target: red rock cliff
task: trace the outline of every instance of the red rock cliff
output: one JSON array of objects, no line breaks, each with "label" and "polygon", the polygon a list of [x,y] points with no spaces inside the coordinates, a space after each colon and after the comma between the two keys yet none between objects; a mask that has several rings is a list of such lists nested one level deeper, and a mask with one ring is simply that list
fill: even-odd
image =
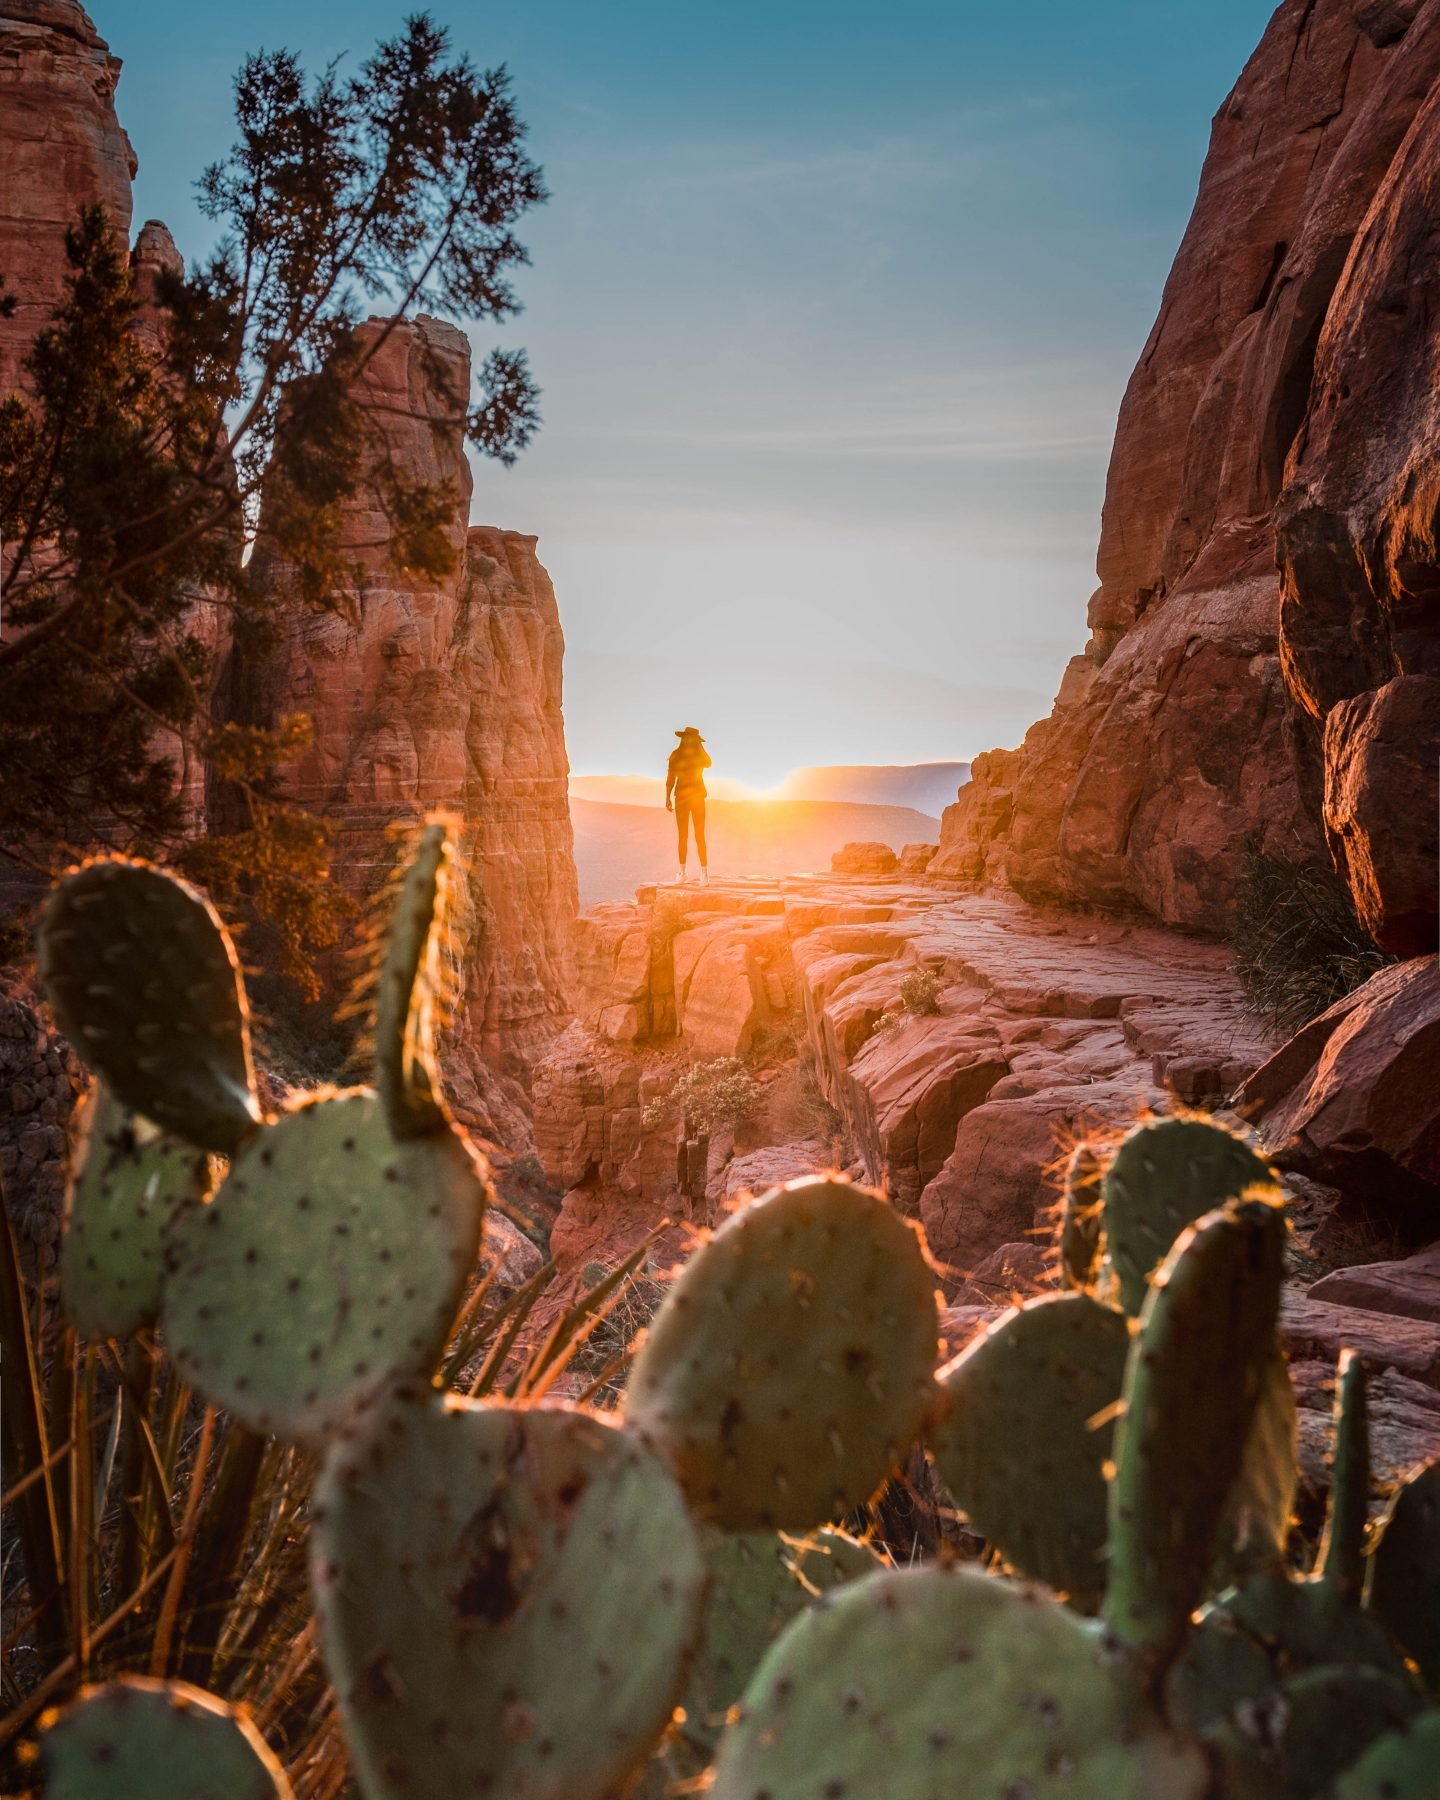
[{"label": "red rock cliff", "polygon": [[[372,458],[389,460],[407,482],[448,483],[455,499],[447,530],[456,559],[455,574],[434,582],[397,570],[391,559],[392,529],[375,487],[364,485],[347,510],[343,549],[363,572],[350,617],[292,612],[280,652],[257,662],[235,661],[229,679],[230,706],[251,722],[304,711],[315,725],[313,747],[281,776],[285,793],[336,823],[334,872],[358,896],[373,889],[387,861],[386,832],[391,824],[442,806],[464,815],[472,881],[464,943],[466,983],[458,1035],[494,1066],[518,1072],[549,1040],[567,1015],[567,944],[577,909],[561,699],[563,642],[554,592],[531,537],[491,527],[467,527],[472,478],[463,450],[463,414],[471,367],[468,341],[456,327],[424,316],[391,330],[362,376],[357,395],[367,415]],[[287,571],[264,544],[256,550],[259,578],[283,596]]]},{"label": "red rock cliff", "polygon": [[[1069,665],[1051,716],[1030,729],[1021,751],[989,753],[947,815],[934,875],[1007,881],[1029,897],[1144,910],[1184,926],[1218,928],[1230,909],[1245,841],[1294,855],[1319,852],[1324,819],[1343,871],[1375,881],[1362,814],[1380,808],[1404,761],[1412,806],[1419,776],[1394,745],[1429,703],[1418,690],[1358,704],[1397,676],[1431,674],[1437,638],[1429,529],[1435,498],[1401,492],[1432,431],[1434,351],[1426,322],[1433,295],[1435,146],[1431,96],[1440,68],[1440,0],[1285,0],[1215,122],[1195,208],[1165,289],[1160,313],[1123,400],[1110,468],[1086,651]],[[1395,555],[1413,574],[1381,569],[1398,508],[1415,528]],[[1321,732],[1341,701],[1353,708],[1335,740],[1328,770]],[[1422,844],[1390,882],[1414,889]],[[1286,564],[1283,647],[1277,555]]]},{"label": "red rock cliff", "polygon": [[76,0],[0,0],[0,243],[0,280],[19,302],[13,317],[0,321],[0,394],[18,386],[22,357],[63,296],[67,271],[63,239],[82,205],[101,203],[108,209],[118,235],[128,240],[135,155],[115,113],[114,94],[121,66]]}]

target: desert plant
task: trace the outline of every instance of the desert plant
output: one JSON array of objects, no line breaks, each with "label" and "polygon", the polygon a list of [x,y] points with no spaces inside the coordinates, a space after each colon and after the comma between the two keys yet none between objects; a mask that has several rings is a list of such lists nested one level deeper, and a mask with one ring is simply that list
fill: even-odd
[{"label": "desert plant", "polygon": [[[483,1282],[437,1336],[429,1322],[452,1311],[476,1164],[446,1110],[433,1057],[434,975],[450,845],[437,823],[405,881],[377,989],[376,1094],[326,1095],[270,1120],[248,1084],[243,987],[198,895],[157,893],[155,872],[120,863],[67,882],[46,918],[53,993],[122,1101],[140,1098],[171,1127],[226,1144],[231,1167],[212,1200],[182,1191],[166,1224],[158,1309],[185,1337],[196,1402],[169,1371],[174,1446],[95,1414],[99,1344],[60,1377],[65,1443],[41,1400],[35,1332],[12,1258],[0,1287],[6,1440],[33,1608],[11,1637],[44,1669],[1,1730],[13,1732],[93,1671],[207,1680],[223,1700],[254,1699],[258,1725],[298,1796],[338,1793],[348,1760],[364,1800],[452,1790],[576,1800],[707,1787],[719,1800],[990,1791],[1053,1800],[1319,1796],[1343,1777],[1358,1798],[1414,1764],[1402,1736],[1426,1699],[1405,1652],[1432,1678],[1439,1584],[1431,1477],[1421,1476],[1391,1510],[1365,1605],[1358,1540],[1368,1475],[1357,1364],[1343,1370],[1331,1527],[1316,1580],[1275,1577],[1295,1450],[1272,1396],[1287,1223],[1268,1171],[1242,1139],[1192,1120],[1150,1122],[1126,1139],[1107,1173],[1099,1224],[1071,1259],[1076,1291],[1028,1303],[938,1377],[936,1280],[919,1233],[876,1194],[830,1178],[791,1182],[732,1214],[670,1284],[639,1349],[620,1416],[545,1402],[588,1322],[572,1308],[494,1399],[498,1376],[548,1270],[488,1311]],[[865,1552],[810,1537],[891,1477],[923,1436],[1011,1564],[1048,1574],[1099,1617],[993,1570],[869,1569]],[[174,1791],[193,1751],[188,1706],[244,1760],[228,1714],[170,1688],[149,1698],[158,1791]],[[135,1449],[139,1500],[126,1539],[148,1573],[114,1584],[97,1625],[93,1534]],[[107,1681],[57,1724],[53,1759],[108,1735],[126,1705]],[[411,1308],[408,1335],[369,1319],[389,1380],[352,1359],[354,1295],[375,1314]],[[161,973],[118,993],[135,950],[131,898],[166,926],[149,947]],[[134,1172],[126,1163],[84,1202],[124,1238]],[[1260,1517],[1272,1567],[1230,1584],[1238,1522]],[[105,1229],[82,1236],[72,1295],[110,1259]],[[648,1245],[596,1285],[590,1318],[625,1290]],[[495,1334],[467,1394],[446,1391],[488,1330]],[[251,1231],[251,1190],[268,1193],[276,1244]],[[324,1633],[322,1662],[298,1566],[303,1556]],[[311,1505],[309,1439],[329,1429]],[[336,1282],[329,1314],[305,1288]],[[163,1013],[189,1054],[153,1032]],[[386,1287],[397,1260],[416,1291]],[[811,1568],[830,1553],[835,1591]],[[155,1207],[133,1229],[151,1243]]]},{"label": "desert plant", "polygon": [[1359,921],[1347,887],[1332,868],[1268,853],[1251,846],[1244,856],[1230,938],[1237,976],[1255,1013],[1288,1035],[1356,988],[1392,959],[1379,949]]},{"label": "desert plant", "polygon": [[666,1096],[648,1105],[642,1113],[642,1123],[647,1130],[658,1130],[674,1119],[682,1119],[693,1133],[704,1136],[723,1124],[734,1124],[754,1117],[764,1104],[764,1091],[742,1058],[724,1057],[700,1062],[679,1079]]},{"label": "desert plant", "polygon": [[937,972],[921,967],[909,971],[901,980],[899,987],[900,1000],[906,1012],[912,1016],[929,1016],[940,1012],[939,996],[941,991],[941,980]]},{"label": "desert plant", "polygon": [[[439,1323],[391,1337],[403,1363],[479,1399],[503,1391],[532,1397],[548,1391],[644,1257],[646,1246],[589,1289],[528,1349],[521,1334],[555,1264],[507,1295],[477,1248],[483,1177],[457,1139],[420,1188],[411,1188],[404,1164],[428,1138],[446,1146],[454,1134],[438,1094],[429,1034],[451,843],[446,824],[430,827],[400,895],[377,986],[375,1033],[382,1093],[312,1096],[277,1120],[263,1119],[250,1077],[246,995],[232,946],[200,894],[146,866],[113,859],[87,866],[63,884],[46,917],[42,955],[61,1014],[106,1073],[90,1098],[72,1172],[59,1284],[28,1280],[0,1202],[0,1370],[7,1532],[6,1620],[4,1748],[44,1706],[115,1674],[203,1682],[252,1713],[304,1796],[340,1793],[348,1766],[316,1640],[305,1556],[316,1459],[297,1439],[314,1434],[325,1409],[348,1418],[357,1362],[386,1355],[374,1325],[420,1307]],[[288,1349],[309,1320],[302,1383],[285,1396]],[[191,1136],[166,1136],[115,1092],[117,1083]],[[304,1295],[323,1262],[343,1285],[328,1302]],[[136,982],[118,999],[94,973],[123,965]],[[194,1139],[228,1145],[229,1167],[212,1199],[218,1156],[197,1151]],[[236,1278],[263,1270],[263,1291],[236,1305]],[[370,1285],[389,1267],[410,1271],[391,1293]],[[438,1229],[428,1274],[413,1249]],[[248,1211],[252,1191],[269,1197],[268,1215]],[[337,1362],[352,1316],[355,1348]],[[184,1055],[151,1057],[172,1042],[188,1046]],[[329,1221],[306,1244],[303,1221]],[[347,1268],[347,1246],[369,1245]],[[395,1138],[388,1118],[419,1138]]]}]

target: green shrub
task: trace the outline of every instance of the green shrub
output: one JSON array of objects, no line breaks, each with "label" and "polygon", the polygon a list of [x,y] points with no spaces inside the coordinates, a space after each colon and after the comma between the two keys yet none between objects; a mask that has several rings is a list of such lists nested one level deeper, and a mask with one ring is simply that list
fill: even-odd
[{"label": "green shrub", "polygon": [[698,1064],[683,1076],[667,1096],[643,1109],[642,1122],[646,1130],[657,1130],[676,1117],[682,1117],[694,1131],[705,1134],[722,1124],[734,1124],[755,1117],[764,1102],[764,1091],[740,1058],[724,1057]]},{"label": "green shrub", "polygon": [[1358,987],[1390,960],[1375,944],[1358,920],[1346,885],[1330,868],[1260,851],[1252,846],[1245,855],[1231,934],[1236,973],[1255,1014],[1289,1034]]},{"label": "green shrub", "polygon": [[918,968],[911,971],[902,978],[899,989],[901,1002],[907,1012],[913,1016],[935,1015],[940,1012],[939,997],[941,986],[940,977],[934,971],[924,968]]}]

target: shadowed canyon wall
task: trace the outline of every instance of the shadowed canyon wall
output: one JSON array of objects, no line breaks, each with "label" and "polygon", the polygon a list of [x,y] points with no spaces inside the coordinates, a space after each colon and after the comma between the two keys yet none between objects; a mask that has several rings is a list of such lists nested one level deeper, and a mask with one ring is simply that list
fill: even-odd
[{"label": "shadowed canyon wall", "polygon": [[1186,927],[1222,927],[1233,905],[1245,844],[1306,859],[1328,842],[1367,922],[1387,947],[1405,951],[1434,944],[1437,613],[1434,373],[1436,82],[1440,69],[1438,0],[1285,0],[1216,120],[1194,210],[1164,292],[1160,313],[1122,402],[1108,480],[1087,648],[1069,664],[1051,715],[1031,728],[1020,750],[987,753],[945,818],[936,876],[1007,882],[1027,897],[1144,911]]}]

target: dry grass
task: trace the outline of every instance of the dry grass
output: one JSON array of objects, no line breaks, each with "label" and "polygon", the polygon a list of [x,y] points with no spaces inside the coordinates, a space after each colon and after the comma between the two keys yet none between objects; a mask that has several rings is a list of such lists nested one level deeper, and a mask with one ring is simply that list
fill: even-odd
[{"label": "dry grass", "polygon": [[1357,918],[1346,886],[1330,869],[1250,850],[1245,857],[1231,936],[1236,971],[1250,1005],[1259,1017],[1288,1035],[1359,986],[1390,960],[1374,943]]}]

